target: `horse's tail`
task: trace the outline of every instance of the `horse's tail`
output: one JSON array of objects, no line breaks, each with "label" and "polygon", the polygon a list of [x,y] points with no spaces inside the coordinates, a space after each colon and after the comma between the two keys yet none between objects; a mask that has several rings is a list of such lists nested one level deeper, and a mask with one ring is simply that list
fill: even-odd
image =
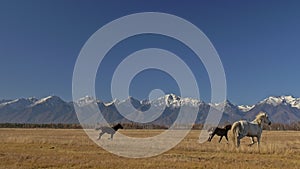
[{"label": "horse's tail", "polygon": [[232,133],[232,139],[235,146],[237,146],[236,138],[237,136],[237,132],[239,132],[240,122],[236,122],[232,125],[231,129]]}]

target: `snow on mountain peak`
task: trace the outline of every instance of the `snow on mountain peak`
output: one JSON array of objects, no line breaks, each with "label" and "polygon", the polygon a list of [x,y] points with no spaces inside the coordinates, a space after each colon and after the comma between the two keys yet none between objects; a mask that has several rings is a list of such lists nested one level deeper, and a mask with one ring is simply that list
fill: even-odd
[{"label": "snow on mountain peak", "polygon": [[20,101],[20,99],[14,99],[16,100],[12,100],[5,102],[4,102],[1,104],[2,106],[12,104]]},{"label": "snow on mountain peak", "polygon": [[180,101],[180,97],[175,95],[176,94],[169,94],[165,95],[165,104],[168,106],[178,107],[180,106],[180,102],[178,101]]},{"label": "snow on mountain peak", "polygon": [[192,98],[185,98],[181,99],[181,104],[184,105],[189,105],[194,107],[201,106],[199,105],[204,104],[204,102],[200,100]]},{"label": "snow on mountain peak", "polygon": [[36,102],[36,104],[42,103],[46,101],[47,101],[47,100],[52,98],[52,96],[48,96],[48,97],[43,98]]},{"label": "snow on mountain peak", "polygon": [[0,105],[4,103],[6,103],[10,101],[13,101],[11,100],[4,99],[0,100]]},{"label": "snow on mountain peak", "polygon": [[239,105],[238,108],[240,110],[243,112],[247,112],[251,110],[251,109],[255,107],[255,105]]},{"label": "snow on mountain peak", "polygon": [[185,97],[185,98],[178,96],[174,94],[168,94],[151,101],[150,100],[150,104],[153,105],[157,107],[165,105],[165,106],[175,108],[179,108],[181,106],[186,105],[196,107],[204,103],[203,101],[197,99]]},{"label": "snow on mountain peak", "polygon": [[281,96],[282,99],[287,103],[291,105],[291,107],[294,107],[300,109],[300,98],[296,98],[292,96]]},{"label": "snow on mountain peak", "polygon": [[196,99],[187,97],[181,98],[181,97],[174,94],[168,94],[164,96],[165,102],[165,104],[169,107],[179,107],[183,105],[187,105],[191,106],[196,107],[204,103],[203,101]]},{"label": "snow on mountain peak", "polygon": [[296,99],[297,98],[293,98],[295,97],[288,95],[290,96],[282,96],[280,97],[288,102],[290,102]]},{"label": "snow on mountain peak", "polygon": [[216,108],[221,107],[236,107],[236,105],[235,105],[228,100],[226,99],[225,101],[218,103],[209,103],[209,105]]},{"label": "snow on mountain peak", "polygon": [[267,98],[260,102],[258,103],[260,104],[264,103],[269,104],[275,106],[277,106],[281,104],[286,104],[286,105],[288,104],[292,106],[290,107],[294,107],[300,109],[300,98],[296,98],[292,96],[288,95],[289,96],[271,96]]},{"label": "snow on mountain peak", "polygon": [[0,106],[0,107],[9,106],[17,108],[16,107],[28,106],[38,100],[35,98],[18,98],[20,99],[10,100],[6,102],[1,103]]},{"label": "snow on mountain peak", "polygon": [[120,102],[119,101],[118,99],[114,99],[114,100],[110,102],[102,103],[107,107],[113,105]]},{"label": "snow on mountain peak", "polygon": [[276,106],[282,103],[283,99],[281,97],[277,97],[271,96],[267,98],[260,102],[259,101],[260,104],[263,103],[269,104],[275,106]]},{"label": "snow on mountain peak", "polygon": [[63,100],[57,96],[48,96],[44,98],[41,98],[41,99],[34,102],[31,106],[36,106],[34,105],[42,104],[48,102],[50,102],[54,104],[55,103],[63,102]]},{"label": "snow on mountain peak", "polygon": [[90,96],[87,96],[83,97],[76,101],[76,103],[80,106],[82,106],[97,102],[98,101],[94,98]]}]

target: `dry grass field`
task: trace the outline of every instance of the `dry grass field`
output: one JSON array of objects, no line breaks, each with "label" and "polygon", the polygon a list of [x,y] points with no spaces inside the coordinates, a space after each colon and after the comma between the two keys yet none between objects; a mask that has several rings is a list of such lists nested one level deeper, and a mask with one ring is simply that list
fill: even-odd
[{"label": "dry grass field", "polygon": [[[107,152],[90,140],[83,130],[61,129],[0,129],[0,168],[97,168],[126,168],[130,169],[137,168],[207,168],[278,168],[282,169],[293,168],[299,168],[300,164],[300,132],[290,131],[264,131],[260,151],[256,146],[248,147],[247,144],[251,141],[247,138],[243,139],[241,148],[237,149],[233,148],[231,144],[227,144],[225,139],[219,144],[216,136],[212,142],[207,142],[202,144],[198,143],[199,131],[195,130],[190,133],[181,143],[169,151],[156,157],[141,159],[131,159],[117,156]],[[122,130],[121,133],[135,137],[143,137],[160,133],[160,130]]]}]

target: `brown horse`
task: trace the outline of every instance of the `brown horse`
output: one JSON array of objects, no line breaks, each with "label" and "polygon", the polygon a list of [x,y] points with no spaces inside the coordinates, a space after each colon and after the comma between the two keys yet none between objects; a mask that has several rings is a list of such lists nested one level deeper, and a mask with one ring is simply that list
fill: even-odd
[{"label": "brown horse", "polygon": [[227,125],[223,128],[219,128],[219,127],[214,128],[209,132],[209,136],[208,141],[210,142],[214,136],[215,135],[216,135],[220,136],[219,143],[220,143],[224,135],[226,139],[228,142],[228,132],[231,128],[232,127],[229,123],[229,125]]}]

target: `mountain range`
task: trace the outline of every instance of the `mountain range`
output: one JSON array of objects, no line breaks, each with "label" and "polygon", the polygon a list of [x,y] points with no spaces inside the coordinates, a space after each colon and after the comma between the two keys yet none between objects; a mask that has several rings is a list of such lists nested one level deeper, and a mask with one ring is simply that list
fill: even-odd
[{"label": "mountain range", "polygon": [[[125,118],[118,112],[119,108],[128,112],[135,111],[142,115],[142,114],[153,106],[154,110],[155,110],[163,106],[165,107],[161,115],[150,123],[161,125],[169,125],[173,123],[177,117],[180,108],[184,106],[187,107],[184,113],[189,113],[189,110],[199,109],[195,123],[199,124],[203,124],[210,109],[216,109],[221,106],[224,106],[224,112],[222,116],[221,123],[230,123],[234,121],[242,119],[251,120],[261,111],[268,112],[271,122],[287,124],[300,121],[300,98],[296,98],[292,96],[271,96],[261,101],[254,105],[236,105],[227,100],[221,103],[206,103],[203,101],[191,98],[182,98],[173,94],[168,94],[154,100],[138,100],[132,97],[130,97],[124,100],[114,100],[111,102],[104,102],[87,96],[82,98],[75,102],[67,102],[56,96],[49,96],[41,99],[33,98],[21,98],[13,100],[0,100],[0,123],[35,123],[39,124],[46,123],[79,123],[77,117],[74,107],[85,108],[92,104],[97,105],[101,111],[102,115],[109,123],[124,122],[132,122]],[[130,104],[134,106],[134,110],[128,105]]]}]

